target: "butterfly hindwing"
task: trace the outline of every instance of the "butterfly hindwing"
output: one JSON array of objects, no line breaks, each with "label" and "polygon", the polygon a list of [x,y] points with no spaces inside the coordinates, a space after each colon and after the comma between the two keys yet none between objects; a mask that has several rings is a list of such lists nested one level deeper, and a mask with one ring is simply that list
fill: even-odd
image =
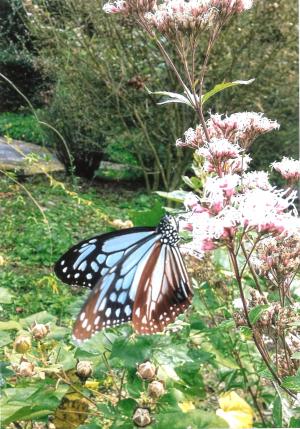
[{"label": "butterfly hindwing", "polygon": [[155,249],[149,260],[138,285],[138,291],[135,299],[132,318],[134,329],[137,333],[144,334],[152,334],[163,331],[166,326],[174,321],[178,315],[184,312],[186,308],[190,305],[193,294],[190,285],[186,269],[177,245],[172,245],[162,244],[159,249]]},{"label": "butterfly hindwing", "polygon": [[144,242],[150,236],[155,233],[155,228],[145,227],[136,227],[120,231],[107,233],[82,241],[70,249],[59,259],[54,268],[56,275],[64,282],[71,285],[76,285],[93,288],[99,280],[103,276],[124,257],[125,252]]}]

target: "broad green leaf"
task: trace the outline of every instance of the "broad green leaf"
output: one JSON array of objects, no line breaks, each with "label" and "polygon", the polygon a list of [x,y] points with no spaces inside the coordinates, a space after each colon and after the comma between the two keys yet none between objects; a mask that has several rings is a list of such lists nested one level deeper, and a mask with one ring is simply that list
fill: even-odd
[{"label": "broad green leaf", "polygon": [[12,339],[8,332],[2,331],[0,331],[0,348],[3,347],[8,344],[12,342]]},{"label": "broad green leaf", "polygon": [[128,399],[123,399],[118,402],[117,407],[118,412],[126,416],[132,416],[134,412],[135,409],[137,408],[138,404],[135,400],[131,398],[126,398]]},{"label": "broad green leaf", "polygon": [[202,96],[202,104],[206,103],[212,96],[228,88],[233,87],[239,85],[248,85],[254,82],[255,79],[251,79],[247,81],[237,80],[239,81],[237,81],[221,83],[222,84],[217,84],[214,88]]},{"label": "broad green leaf", "polygon": [[254,307],[256,308],[251,309],[249,313],[249,317],[251,324],[255,324],[260,318],[264,312],[268,309],[269,306],[267,304],[265,305],[261,305]]},{"label": "broad green leaf", "polygon": [[50,322],[54,322],[56,321],[56,317],[46,311],[42,311],[42,312],[37,313],[22,319],[20,319],[20,322],[23,328],[27,328],[32,327],[30,326],[36,322],[36,323],[40,323],[45,324]]},{"label": "broad green leaf", "polygon": [[12,302],[14,295],[7,289],[9,288],[0,287],[0,304],[9,304]]},{"label": "broad green leaf", "polygon": [[217,416],[213,413],[211,413],[198,409],[200,410],[195,410],[185,413],[181,412],[161,414],[155,416],[155,423],[150,428],[157,429],[164,429],[172,427],[172,429],[199,429],[228,428],[228,424],[222,419]]},{"label": "broad green leaf", "polygon": [[281,428],[282,426],[282,404],[280,396],[278,394],[275,399],[273,403],[273,414],[272,412],[274,423],[276,428]]},{"label": "broad green leaf", "polygon": [[300,360],[300,352],[296,352],[290,357],[293,359],[295,359]]},{"label": "broad green leaf", "polygon": [[156,192],[158,195],[171,201],[177,202],[179,203],[183,203],[185,199],[188,194],[188,192],[181,190],[174,190],[176,191],[166,192],[161,192],[163,191]]},{"label": "broad green leaf", "polygon": [[199,178],[195,177],[191,177],[191,178],[187,176],[183,176],[182,178],[185,183],[191,188],[195,190],[199,190],[202,186],[202,182]]},{"label": "broad green leaf", "polygon": [[299,392],[300,392],[300,376],[298,375],[294,376],[290,376],[284,377],[282,384],[283,387]]},{"label": "broad green leaf", "polygon": [[253,338],[252,330],[247,326],[242,326],[240,329],[241,338],[243,341],[252,340]]},{"label": "broad green leaf", "polygon": [[299,429],[300,427],[300,418],[298,418],[292,417],[290,421],[289,428],[297,428]]},{"label": "broad green leaf", "polygon": [[0,320],[0,331],[9,330],[20,330],[22,326],[21,325],[19,322],[11,320],[12,321],[2,322]]}]

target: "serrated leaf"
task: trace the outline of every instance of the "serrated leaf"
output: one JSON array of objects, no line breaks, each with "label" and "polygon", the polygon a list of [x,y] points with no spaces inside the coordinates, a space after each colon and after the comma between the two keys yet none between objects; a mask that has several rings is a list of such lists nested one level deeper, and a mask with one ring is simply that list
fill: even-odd
[{"label": "serrated leaf", "polygon": [[256,308],[251,309],[249,313],[249,317],[251,324],[255,324],[260,318],[264,312],[268,309],[269,306],[266,303],[265,305],[261,305],[254,307]]},{"label": "serrated leaf", "polygon": [[0,304],[10,304],[12,301],[14,297],[14,296],[7,288],[1,287],[0,288]]},{"label": "serrated leaf", "polygon": [[255,79],[251,79],[247,81],[239,80],[231,82],[227,82],[219,84],[218,84],[211,90],[202,96],[202,105],[208,101],[212,96],[228,88],[233,87],[239,85],[248,85],[254,82]]},{"label": "serrated leaf", "polygon": [[280,428],[282,427],[282,404],[280,396],[276,396],[276,397],[273,403],[273,410],[272,414],[275,426],[275,427]]},{"label": "serrated leaf", "polygon": [[282,384],[283,387],[300,392],[300,376],[298,375],[296,376],[290,376],[284,377]]},{"label": "serrated leaf", "polygon": [[12,342],[12,340],[8,332],[3,331],[1,332],[0,330],[0,348],[3,347],[8,344]]},{"label": "serrated leaf", "polygon": [[161,192],[163,191],[156,192],[158,195],[171,201],[177,202],[182,204],[189,193],[190,192],[188,192],[181,190],[174,190],[176,191],[166,192]]}]

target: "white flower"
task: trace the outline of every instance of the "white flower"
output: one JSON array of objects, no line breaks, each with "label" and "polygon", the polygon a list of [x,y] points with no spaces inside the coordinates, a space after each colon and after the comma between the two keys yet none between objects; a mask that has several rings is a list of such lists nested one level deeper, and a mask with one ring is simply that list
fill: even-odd
[{"label": "white flower", "polygon": [[282,161],[280,162],[273,162],[271,165],[274,169],[280,173],[285,179],[290,180],[295,180],[295,181],[300,179],[300,160],[295,160],[291,158],[283,157]]},{"label": "white flower", "polygon": [[269,190],[273,189],[269,181],[269,176],[268,172],[262,171],[255,171],[247,173],[242,177],[242,184],[244,188],[252,189],[257,188],[259,188],[263,190]]}]

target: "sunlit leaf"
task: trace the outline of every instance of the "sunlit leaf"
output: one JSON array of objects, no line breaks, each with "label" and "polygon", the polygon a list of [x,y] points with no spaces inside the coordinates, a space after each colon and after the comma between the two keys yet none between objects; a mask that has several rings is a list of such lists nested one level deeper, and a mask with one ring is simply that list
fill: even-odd
[{"label": "sunlit leaf", "polygon": [[12,301],[14,297],[14,296],[7,288],[1,287],[0,288],[0,304],[10,304]]},{"label": "sunlit leaf", "polygon": [[188,192],[181,190],[175,190],[177,191],[165,192],[160,191],[156,193],[164,198],[168,199],[168,200],[180,203],[184,202],[184,201],[188,194]]},{"label": "sunlit leaf", "polygon": [[260,318],[264,312],[268,309],[269,306],[267,304],[265,305],[261,305],[257,306],[249,311],[249,317],[251,324],[255,324]]},{"label": "sunlit leaf", "polygon": [[275,426],[275,427],[280,428],[282,427],[282,404],[280,396],[276,396],[276,397],[273,403],[273,413],[272,413]]},{"label": "sunlit leaf", "polygon": [[251,79],[247,81],[239,80],[231,82],[227,82],[219,84],[218,84],[211,90],[202,96],[202,104],[206,103],[212,96],[228,88],[233,87],[239,85],[248,85],[254,82],[255,79]]}]

